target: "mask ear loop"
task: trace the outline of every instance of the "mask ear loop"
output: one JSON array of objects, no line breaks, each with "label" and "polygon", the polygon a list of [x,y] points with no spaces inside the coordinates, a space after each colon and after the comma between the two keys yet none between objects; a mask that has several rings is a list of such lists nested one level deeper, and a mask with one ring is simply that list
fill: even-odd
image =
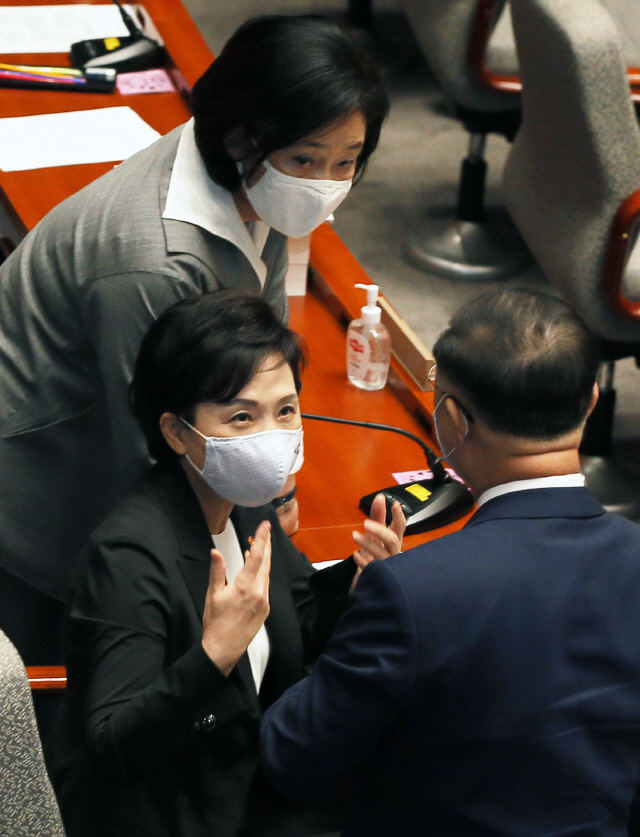
[{"label": "mask ear loop", "polygon": [[[452,453],[460,446],[457,444],[448,451],[445,451],[443,444],[442,444],[438,427],[438,423],[436,415],[441,405],[447,398],[451,398],[456,404],[454,397],[448,393],[444,393],[436,406],[432,418],[437,442],[442,452],[441,456],[436,461],[441,462],[444,460],[448,460]],[[464,421],[465,426],[465,430],[462,442],[463,444],[469,434],[469,422],[466,416],[457,404],[456,405]]]},{"label": "mask ear loop", "polygon": [[[183,423],[191,430],[198,434],[202,438],[206,441],[207,437],[198,430],[192,425],[182,416],[178,416]],[[188,462],[195,471],[197,473],[201,476],[203,475],[203,470],[199,469],[195,464],[186,451],[183,455]]]},{"label": "mask ear loop", "polygon": [[192,425],[184,418],[182,416],[178,416],[180,419],[188,428],[196,433],[202,438],[206,441],[207,437],[203,434],[196,428]]}]

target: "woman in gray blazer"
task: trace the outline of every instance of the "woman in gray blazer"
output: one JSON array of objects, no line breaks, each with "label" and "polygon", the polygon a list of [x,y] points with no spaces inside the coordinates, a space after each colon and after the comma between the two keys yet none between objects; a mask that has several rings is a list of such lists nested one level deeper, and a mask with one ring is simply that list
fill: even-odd
[{"label": "woman in gray blazer", "polygon": [[299,403],[301,352],[295,335],[280,323],[268,305],[257,296],[225,291],[179,302],[157,320],[142,343],[131,391],[134,410],[157,463],[93,534],[76,571],[70,614],[67,692],[63,712],[49,744],[50,770],[69,837],[134,837],[216,837],[312,835],[340,827],[334,809],[292,806],[265,785],[258,763],[258,728],[262,711],[301,676],[326,646],[360,566],[400,550],[404,524],[398,505],[392,526],[372,521],[355,556],[317,573],[282,531],[269,500],[284,482],[301,450],[302,433]]},{"label": "woman in gray blazer", "polygon": [[129,411],[126,394],[140,342],[149,325],[174,301],[225,287],[260,292],[286,323],[287,305],[283,285],[287,264],[286,235],[301,235],[317,226],[345,195],[354,176],[360,176],[376,144],[388,104],[377,71],[348,32],[324,19],[274,16],[248,22],[235,34],[192,91],[194,118],[74,195],[44,218],[0,268],[0,513],[0,622],[28,664],[58,662],[58,627],[71,569],[89,534],[150,463],[141,433]]}]

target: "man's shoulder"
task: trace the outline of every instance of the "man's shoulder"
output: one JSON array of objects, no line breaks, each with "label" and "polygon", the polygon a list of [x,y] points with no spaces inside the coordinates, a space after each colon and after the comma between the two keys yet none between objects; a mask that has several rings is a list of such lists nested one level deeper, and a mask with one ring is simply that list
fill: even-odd
[{"label": "man's shoulder", "polygon": [[551,489],[544,499],[537,491],[521,492],[496,498],[480,508],[462,529],[406,551],[388,560],[390,569],[410,586],[422,577],[431,583],[440,578],[445,584],[451,578],[458,584],[464,577],[471,582],[488,583],[494,570],[511,575],[539,559],[548,556],[559,564],[601,555],[603,561],[611,560],[614,553],[618,561],[640,567],[640,525],[604,510],[585,489],[568,489],[576,493],[567,497],[564,489]]}]

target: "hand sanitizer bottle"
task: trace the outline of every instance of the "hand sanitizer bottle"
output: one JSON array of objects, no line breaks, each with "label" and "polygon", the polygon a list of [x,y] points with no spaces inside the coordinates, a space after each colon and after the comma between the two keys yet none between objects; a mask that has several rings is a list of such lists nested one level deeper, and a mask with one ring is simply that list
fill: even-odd
[{"label": "hand sanitizer bottle", "polygon": [[377,285],[356,284],[355,287],[367,290],[367,304],[361,308],[361,318],[352,321],[349,326],[347,336],[347,373],[349,381],[357,387],[371,391],[383,389],[386,383],[390,364],[391,340],[388,330],[381,322],[381,310],[377,303],[379,290]]}]

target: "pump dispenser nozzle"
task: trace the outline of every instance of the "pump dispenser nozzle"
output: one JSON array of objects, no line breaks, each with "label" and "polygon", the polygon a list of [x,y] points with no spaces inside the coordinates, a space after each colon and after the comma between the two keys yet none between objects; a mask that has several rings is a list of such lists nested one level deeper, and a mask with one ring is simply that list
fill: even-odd
[{"label": "pump dispenser nozzle", "polygon": [[381,310],[378,305],[379,286],[375,284],[371,284],[367,285],[362,283],[357,283],[354,287],[366,290],[367,294],[367,304],[361,308],[362,318],[363,322],[370,325],[381,322]]}]

